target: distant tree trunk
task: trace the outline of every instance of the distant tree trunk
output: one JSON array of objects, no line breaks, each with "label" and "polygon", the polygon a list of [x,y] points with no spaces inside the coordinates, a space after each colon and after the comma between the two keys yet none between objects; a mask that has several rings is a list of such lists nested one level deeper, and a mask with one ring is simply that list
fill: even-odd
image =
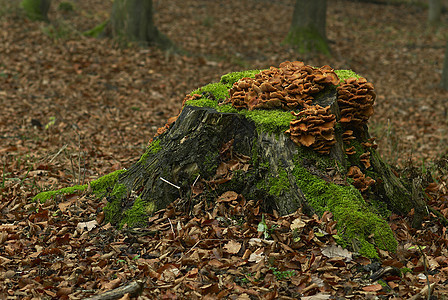
[{"label": "distant tree trunk", "polygon": [[147,45],[155,45],[165,49],[175,48],[174,44],[164,35],[158,30],[154,23],[153,16],[153,5],[152,0],[115,0],[113,4],[111,18],[112,32],[113,36],[125,39],[125,40],[134,41]]},{"label": "distant tree trunk", "polygon": [[39,20],[48,21],[48,17],[47,15],[51,4],[51,0],[22,0],[21,5],[23,9],[24,9],[27,16],[29,18],[33,20]]},{"label": "distant tree trunk", "polygon": [[438,27],[439,23],[440,23],[441,9],[442,8],[441,4],[441,0],[429,0],[428,13],[428,25],[432,27]]},{"label": "distant tree trunk", "polygon": [[445,51],[444,64],[443,66],[442,77],[440,85],[443,89],[448,90],[448,41],[446,47]]},{"label": "distant tree trunk", "polygon": [[306,0],[296,0],[292,21],[289,32],[284,42],[284,43],[298,47],[298,52],[303,54],[317,52],[329,55],[330,52],[326,37],[326,9],[327,5],[326,0],[316,0],[312,1]]}]

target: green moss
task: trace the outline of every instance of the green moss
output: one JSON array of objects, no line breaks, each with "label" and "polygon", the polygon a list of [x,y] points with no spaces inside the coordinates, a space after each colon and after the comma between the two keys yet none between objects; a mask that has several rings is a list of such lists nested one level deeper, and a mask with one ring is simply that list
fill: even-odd
[{"label": "green moss", "polygon": [[[218,105],[217,101],[211,99],[205,98],[199,98],[201,99],[194,100],[190,100],[185,103],[187,105],[199,107],[208,107],[213,108],[218,110]],[[235,112],[237,112],[236,110],[235,108]]]},{"label": "green moss", "polygon": [[277,109],[273,110],[254,110],[250,111],[245,109],[239,110],[233,108],[230,104],[220,105],[215,101],[210,99],[201,98],[197,100],[191,100],[186,102],[186,105],[201,107],[208,107],[213,108],[223,113],[237,113],[243,115],[254,122],[258,130],[263,132],[274,133],[282,133],[289,128],[289,124],[295,117],[289,112]]},{"label": "green moss", "polygon": [[[317,212],[321,214],[325,211],[331,211],[338,223],[338,230],[344,238],[345,242],[344,246],[350,246],[363,255],[373,258],[379,257],[374,247],[376,246],[381,249],[395,252],[397,247],[397,243],[390,228],[386,222],[370,210],[358,190],[352,186],[340,186],[317,178],[311,174],[303,167],[296,163],[293,173],[299,187],[305,194],[310,204]],[[369,241],[371,237],[373,241]]]},{"label": "green moss", "polygon": [[101,177],[100,178],[96,180],[91,182],[90,185],[92,189],[92,191],[98,198],[102,197],[107,193],[107,189],[110,188],[110,189],[115,185],[118,180],[120,174],[124,173],[127,170],[117,170],[113,172]]},{"label": "green moss", "polygon": [[120,227],[126,224],[130,227],[145,226],[147,223],[147,216],[154,212],[155,206],[153,202],[144,201],[139,197],[137,197],[134,202],[132,207],[125,212],[120,222]]},{"label": "green moss", "polygon": [[160,141],[161,140],[157,139],[150,144],[145,152],[141,157],[138,162],[139,163],[145,162],[150,155],[153,155],[157,153],[161,150],[162,150],[162,146],[160,145]]},{"label": "green moss", "polygon": [[84,32],[83,33],[84,36],[92,37],[96,38],[100,36],[102,34],[106,27],[109,23],[110,20],[108,19],[103,22],[99,24],[93,28]]},{"label": "green moss", "polygon": [[22,0],[21,5],[21,6],[24,10],[28,18],[32,20],[43,21],[48,21],[47,15],[50,5],[50,1],[48,0]]},{"label": "green moss", "polygon": [[201,94],[211,93],[217,99],[223,100],[229,97],[229,87],[226,85],[219,82],[217,83],[211,83],[193,91],[191,94],[198,94],[203,95]]},{"label": "green moss", "polygon": [[42,203],[43,203],[52,198],[58,195],[68,195],[73,194],[77,192],[86,190],[88,186],[87,184],[85,185],[77,185],[70,187],[59,189],[60,190],[42,192],[33,197],[32,201],[38,201]]},{"label": "green moss", "polygon": [[234,83],[243,78],[254,78],[256,74],[260,73],[263,70],[248,70],[244,71],[238,72],[233,72],[222,76],[220,82],[220,83],[225,85],[229,88],[231,88],[233,84]]},{"label": "green moss", "polygon": [[335,70],[335,72],[340,80],[341,81],[352,77],[357,78],[357,79],[361,77],[362,76],[360,76],[351,70]]},{"label": "green moss", "polygon": [[273,110],[251,110],[253,111],[245,110],[241,110],[237,112],[244,115],[247,118],[253,121],[259,131],[279,134],[284,132],[285,130],[289,129],[289,124],[295,117],[289,112],[277,109]]},{"label": "green moss", "polygon": [[65,12],[71,12],[74,10],[74,6],[73,3],[69,2],[66,2],[64,1],[60,3],[59,2],[58,9]]},{"label": "green moss", "polygon": [[287,190],[291,187],[290,186],[286,170],[282,169],[278,169],[278,177],[274,177],[270,178],[269,183],[269,194],[277,196],[281,196],[282,192]]},{"label": "green moss", "polygon": [[[107,188],[113,187],[118,179],[118,176],[126,170],[118,170],[111,173],[101,177],[96,180],[91,182],[90,185],[92,189],[92,193],[96,195],[99,198],[103,196],[107,193]],[[86,185],[76,185],[71,187],[63,188],[58,190],[42,192],[33,197],[32,201],[38,201],[43,203],[57,195],[68,195],[73,194],[80,191],[85,191],[88,187],[87,183]]]},{"label": "green moss", "polygon": [[300,54],[305,54],[317,52],[330,56],[330,52],[328,44],[325,38],[321,36],[319,32],[315,28],[311,27],[297,27],[295,28],[291,28],[283,43],[295,47]]},{"label": "green moss", "polygon": [[104,208],[104,210],[106,218],[106,222],[110,222],[112,224],[117,224],[121,219],[122,212],[121,201],[127,193],[128,192],[126,186],[123,184],[115,184],[111,193],[110,194],[109,198],[110,200]]}]

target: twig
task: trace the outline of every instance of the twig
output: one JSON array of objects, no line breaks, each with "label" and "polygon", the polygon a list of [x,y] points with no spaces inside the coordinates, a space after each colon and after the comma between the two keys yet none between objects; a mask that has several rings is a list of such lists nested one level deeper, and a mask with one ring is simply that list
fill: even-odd
[{"label": "twig", "polygon": [[161,180],[166,183],[174,187],[179,190],[181,189],[180,187],[176,185],[161,177],[160,178]]},{"label": "twig", "polygon": [[418,248],[423,258],[423,262],[424,268],[427,284],[428,291],[427,294],[427,300],[430,300],[431,292],[431,285],[429,279],[429,275],[427,269],[427,264],[426,266],[427,261],[426,260],[426,256],[422,250],[420,246],[421,245],[417,245]]},{"label": "twig", "polygon": [[[433,290],[436,283],[432,283],[429,287],[428,286],[424,286],[424,287],[421,291],[410,298],[408,299],[411,300],[417,300],[422,298],[425,294],[429,295],[426,297],[430,297],[428,299],[430,298],[431,292],[430,291],[432,290]],[[431,290],[429,291],[428,290],[428,289]]]},{"label": "twig", "polygon": [[168,220],[170,224],[170,226],[174,236],[176,236],[176,233],[175,233],[173,225],[169,217]]},{"label": "twig", "polygon": [[112,300],[119,299],[125,295],[125,294],[129,294],[134,297],[136,296],[142,291],[143,287],[143,281],[136,280],[129,283],[123,286],[114,289],[103,293],[98,295],[93,296],[85,299],[86,300]]},{"label": "twig", "polygon": [[200,177],[200,173],[195,180],[192,186],[193,187],[194,187]]},{"label": "twig", "polygon": [[64,144],[66,145],[62,146],[60,150],[50,159],[49,163],[53,163],[51,162],[63,151],[67,148],[68,144]]}]

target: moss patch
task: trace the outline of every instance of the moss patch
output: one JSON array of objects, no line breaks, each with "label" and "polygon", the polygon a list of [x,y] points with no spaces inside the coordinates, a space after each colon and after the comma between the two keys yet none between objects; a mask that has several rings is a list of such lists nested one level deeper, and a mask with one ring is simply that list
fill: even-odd
[{"label": "moss patch", "polygon": [[91,182],[90,185],[94,194],[98,197],[102,197],[107,193],[107,189],[113,187],[118,180],[120,174],[121,174],[127,171],[125,170],[117,170],[113,172],[101,177],[100,178],[96,180]]},{"label": "moss patch", "polygon": [[87,184],[85,185],[77,185],[70,187],[59,189],[60,190],[42,192],[33,197],[32,201],[38,201],[41,203],[43,203],[50,199],[54,198],[55,196],[62,195],[68,195],[73,194],[77,192],[86,190],[88,186]]},{"label": "moss patch", "polygon": [[[92,189],[92,193],[99,197],[103,197],[107,192],[107,188],[112,188],[115,184],[118,179],[118,176],[126,170],[118,170],[111,173],[101,177],[96,180],[91,182],[90,185]],[[60,190],[42,192],[33,197],[32,201],[38,201],[43,203],[52,198],[58,195],[68,195],[73,194],[77,192],[84,191],[88,188],[87,184],[83,185],[77,185],[70,187],[59,189]]]},{"label": "moss patch", "polygon": [[327,42],[314,27],[296,27],[291,29],[283,42],[283,43],[295,47],[300,54],[304,54],[316,52],[322,53],[330,57],[330,50]]},{"label": "moss patch", "polygon": [[278,177],[276,177],[270,178],[269,183],[269,194],[277,196],[281,196],[282,191],[287,190],[291,187],[290,186],[288,176],[286,170],[282,169],[278,169]]},{"label": "moss patch", "polygon": [[230,88],[232,87],[233,83],[234,83],[241,79],[246,77],[250,78],[254,78],[256,74],[260,73],[263,70],[248,70],[244,71],[238,72],[233,72],[222,76],[220,82],[222,84],[226,85]]},{"label": "moss patch", "polygon": [[96,38],[100,36],[104,31],[107,25],[108,25],[110,21],[111,20],[107,19],[93,28],[84,32],[83,33],[84,36],[92,37]]},{"label": "moss patch", "polygon": [[115,184],[111,193],[110,194],[109,198],[110,200],[104,208],[104,210],[106,218],[106,222],[110,222],[112,224],[117,224],[121,219],[121,214],[122,216],[121,209],[122,211],[121,203],[121,199],[126,195],[128,191],[125,185],[121,184]]},{"label": "moss patch", "polygon": [[131,227],[145,226],[147,223],[147,219],[148,215],[154,212],[155,206],[153,202],[144,201],[139,197],[137,197],[134,202],[131,208],[126,211],[123,216],[120,222],[120,228],[125,224]]},{"label": "moss patch", "polygon": [[342,186],[327,182],[312,175],[303,167],[296,163],[293,174],[299,187],[305,194],[310,204],[315,210],[321,214],[325,211],[331,211],[338,223],[338,231],[344,238],[344,246],[351,246],[351,248],[368,257],[375,258],[379,257],[374,247],[376,246],[380,249],[395,252],[397,248],[397,244],[392,231],[386,222],[377,215],[371,211],[358,190],[352,186]]},{"label": "moss patch", "polygon": [[228,85],[219,82],[217,83],[211,83],[193,91],[191,94],[196,94],[205,95],[208,93],[212,94],[216,99],[222,100],[228,97],[229,96]]},{"label": "moss patch", "polygon": [[151,155],[153,155],[157,153],[161,150],[162,150],[162,146],[160,145],[160,141],[158,138],[151,143],[145,152],[141,157],[138,162],[139,163],[146,161],[147,158]]},{"label": "moss patch", "polygon": [[24,10],[28,18],[32,20],[43,21],[48,21],[47,14],[48,11],[50,7],[50,1],[46,0],[22,0],[21,5],[20,3],[21,6]]},{"label": "moss patch", "polygon": [[340,80],[340,81],[344,81],[344,80],[352,77],[357,78],[357,79],[361,77],[362,76],[360,76],[351,70],[335,70],[335,72]]}]

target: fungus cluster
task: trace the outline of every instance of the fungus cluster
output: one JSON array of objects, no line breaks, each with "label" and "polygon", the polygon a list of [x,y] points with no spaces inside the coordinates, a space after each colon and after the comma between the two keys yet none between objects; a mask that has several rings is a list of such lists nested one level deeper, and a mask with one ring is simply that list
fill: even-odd
[{"label": "fungus cluster", "polygon": [[310,106],[297,113],[291,112],[297,118],[290,122],[290,129],[285,132],[290,134],[291,138],[296,144],[310,147],[314,150],[322,154],[328,154],[331,148],[336,142],[334,134],[334,128],[336,121],[335,115],[330,113],[330,105],[324,108],[319,105]]},{"label": "fungus cluster", "polygon": [[337,88],[338,98],[338,103],[341,113],[341,119],[339,120],[343,125],[361,129],[367,122],[370,117],[373,113],[373,106],[376,96],[373,90],[373,85],[364,78],[348,78]]},{"label": "fungus cluster", "polygon": [[375,180],[370,177],[364,175],[360,169],[356,166],[351,166],[348,171],[347,174],[348,177],[353,179],[354,180],[353,184],[356,188],[362,192],[365,192],[368,188],[374,184],[375,184]]},{"label": "fungus cluster", "polygon": [[327,65],[320,68],[314,68],[298,61],[292,62],[287,61],[280,64],[279,68],[272,67],[255,75],[255,78],[244,78],[234,83],[233,87],[229,90],[230,96],[228,100],[235,108],[245,108],[250,110],[263,108],[266,109],[277,108],[287,110],[291,110],[303,107],[310,104],[314,99],[313,95],[321,91],[329,84],[335,85],[339,84],[339,79],[333,69]]}]

